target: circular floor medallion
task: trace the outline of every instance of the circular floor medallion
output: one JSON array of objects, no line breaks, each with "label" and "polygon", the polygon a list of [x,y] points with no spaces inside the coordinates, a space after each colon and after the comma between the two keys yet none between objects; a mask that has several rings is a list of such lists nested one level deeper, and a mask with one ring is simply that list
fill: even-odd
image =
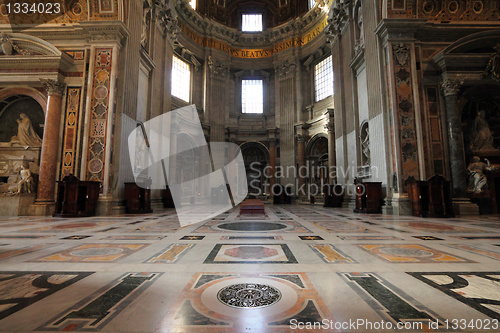
[{"label": "circular floor medallion", "polygon": [[239,308],[259,308],[273,305],[281,299],[281,292],[277,289],[269,285],[249,283],[242,283],[230,285],[220,290],[217,295],[219,301],[229,306]]},{"label": "circular floor medallion", "polygon": [[240,231],[267,231],[287,229],[286,225],[278,223],[254,222],[232,222],[230,223],[226,223],[218,225],[217,227],[223,229],[227,230]]}]

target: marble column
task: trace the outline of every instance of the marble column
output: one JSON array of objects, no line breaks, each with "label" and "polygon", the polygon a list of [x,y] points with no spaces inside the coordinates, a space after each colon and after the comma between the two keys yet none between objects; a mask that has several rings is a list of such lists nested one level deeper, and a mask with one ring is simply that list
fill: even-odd
[{"label": "marble column", "polygon": [[272,197],[272,195],[273,191],[271,190],[276,182],[275,176],[276,164],[276,141],[272,138],[269,143],[270,164],[269,173],[269,192]]},{"label": "marble column", "polygon": [[62,97],[65,87],[65,83],[49,79],[40,80],[48,93],[48,97],[47,108],[45,118],[44,132],[42,145],[40,167],[40,174],[37,197],[36,204],[49,204],[54,202],[55,192],[55,184],[58,160],[59,138],[59,133],[61,120],[62,102]]},{"label": "marble column", "polygon": [[460,113],[457,104],[457,94],[463,82],[447,79],[442,83],[442,87],[445,98],[446,110],[446,125],[448,133],[449,150],[450,166],[452,179],[453,195],[456,198],[462,198],[465,196],[467,187],[465,157],[463,136]]},{"label": "marble column", "polygon": [[325,126],[328,132],[328,162],[329,184],[336,184],[337,179],[336,170],[336,151],[335,147],[336,141],[335,134],[334,111],[334,109],[328,109],[326,114],[328,118],[327,123]]},{"label": "marble column", "polygon": [[297,148],[298,166],[297,174],[298,182],[298,187],[297,192],[298,196],[302,196],[306,195],[303,185],[305,184],[305,178],[300,175],[306,173],[302,170],[304,169],[306,164],[305,147],[305,137],[302,135],[296,135],[298,144]]}]

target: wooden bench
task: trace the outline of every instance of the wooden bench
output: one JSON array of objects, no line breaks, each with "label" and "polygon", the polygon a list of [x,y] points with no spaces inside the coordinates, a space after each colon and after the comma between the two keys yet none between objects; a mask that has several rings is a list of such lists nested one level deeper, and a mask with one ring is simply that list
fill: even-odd
[{"label": "wooden bench", "polygon": [[244,201],[243,201],[240,206],[240,214],[243,215],[243,214],[248,215],[259,215],[257,214],[265,215],[265,207],[261,200],[255,199],[248,199]]}]

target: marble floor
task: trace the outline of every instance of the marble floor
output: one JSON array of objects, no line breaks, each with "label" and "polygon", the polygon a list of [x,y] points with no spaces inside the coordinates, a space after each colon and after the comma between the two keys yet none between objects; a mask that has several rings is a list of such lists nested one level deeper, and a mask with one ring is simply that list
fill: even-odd
[{"label": "marble floor", "polygon": [[72,219],[29,217],[0,218],[0,332],[37,332],[56,331],[204,333],[331,332],[500,332],[500,216],[441,219],[354,214],[348,210],[309,205],[266,206],[266,216],[239,216],[239,209],[227,212],[206,222],[181,228],[172,209],[145,215],[130,215]]}]

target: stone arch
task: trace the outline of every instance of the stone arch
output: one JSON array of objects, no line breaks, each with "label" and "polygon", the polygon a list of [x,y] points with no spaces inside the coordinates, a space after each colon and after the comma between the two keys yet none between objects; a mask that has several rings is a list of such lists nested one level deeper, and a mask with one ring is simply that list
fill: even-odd
[{"label": "stone arch", "polygon": [[30,87],[8,87],[0,90],[0,102],[10,97],[18,95],[25,95],[30,97],[37,101],[40,105],[45,113],[47,109],[47,97],[38,90]]},{"label": "stone arch", "polygon": [[265,145],[259,142],[253,141],[242,143],[240,146],[245,165],[248,187],[248,193],[253,195],[265,193],[267,184],[269,180],[269,175],[266,174],[266,168],[269,164],[270,158],[269,151]]},{"label": "stone arch", "polygon": [[[321,138],[324,138],[325,139],[327,144],[328,144],[328,135],[325,133],[319,133],[315,135],[307,142],[306,149],[306,156],[312,156],[313,154],[312,150],[313,150],[315,146]],[[328,151],[328,146],[326,146],[326,154]]]},{"label": "stone arch", "polygon": [[454,43],[445,48],[442,52],[443,54],[458,53],[487,53],[494,52],[493,47],[497,44],[500,39],[500,30],[493,30],[491,31],[487,31],[475,33],[469,35],[458,40]]},{"label": "stone arch", "polygon": [[9,33],[5,35],[7,41],[11,43],[21,50],[30,52],[31,54],[35,54],[45,56],[56,56],[60,57],[63,53],[53,45],[42,39],[30,35],[19,33]]},{"label": "stone arch", "polygon": [[314,184],[318,185],[324,184],[328,182],[328,138],[327,134],[323,133],[318,133],[311,138],[308,142],[306,146],[306,158],[308,162],[308,176],[306,180],[309,184]]},{"label": "stone arch", "polygon": [[488,124],[494,139],[493,145],[498,148],[500,148],[500,84],[488,83],[484,83],[473,86],[463,91],[459,98],[458,108],[461,114],[461,121],[463,125],[463,132],[464,146],[466,154],[466,161],[470,160],[471,154],[470,148],[473,138],[473,131],[472,127],[478,112],[481,111],[485,111],[485,118]]}]

